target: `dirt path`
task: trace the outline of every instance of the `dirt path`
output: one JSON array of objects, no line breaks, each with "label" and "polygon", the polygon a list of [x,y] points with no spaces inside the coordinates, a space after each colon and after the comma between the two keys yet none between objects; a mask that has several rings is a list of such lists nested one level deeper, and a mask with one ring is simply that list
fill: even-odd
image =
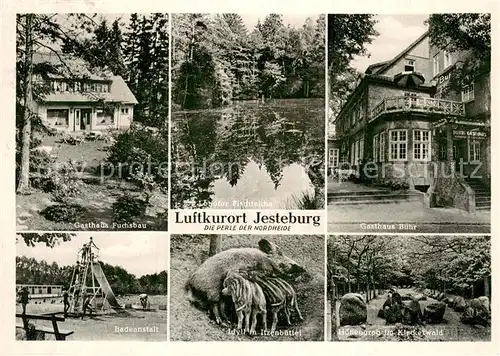
[{"label": "dirt path", "polygon": [[[368,316],[366,325],[352,326],[343,326],[338,328],[338,338],[342,341],[452,341],[487,341],[491,339],[491,332],[490,327],[463,325],[460,320],[460,314],[447,307],[444,316],[445,322],[440,324],[416,327],[401,325],[386,325],[386,321],[377,315],[387,297],[386,292],[372,300],[367,305]],[[432,298],[428,298],[424,301],[420,301],[422,311],[426,305],[437,302],[438,301]],[[411,293],[416,294],[416,291],[409,289],[399,289],[398,291],[402,296]],[[337,313],[341,303],[337,302]]]}]

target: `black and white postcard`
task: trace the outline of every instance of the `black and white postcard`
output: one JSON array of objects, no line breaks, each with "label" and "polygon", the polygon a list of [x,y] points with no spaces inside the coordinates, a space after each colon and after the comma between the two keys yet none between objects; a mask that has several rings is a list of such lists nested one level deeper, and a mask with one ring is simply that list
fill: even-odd
[{"label": "black and white postcard", "polygon": [[325,15],[241,14],[172,14],[172,142],[171,209],[324,209],[325,102]]},{"label": "black and white postcard", "polygon": [[101,233],[41,233],[19,233],[16,238],[15,278],[16,300],[11,302],[16,304],[16,340],[116,340],[167,341],[168,238],[165,234],[134,232],[117,234]]},{"label": "black and white postcard", "polygon": [[410,15],[330,14],[328,18],[329,110],[327,197],[329,232],[458,233],[490,233],[491,181],[491,82],[490,67],[491,59],[490,14],[432,14]]},{"label": "black and white postcard", "polygon": [[316,235],[311,236],[285,235],[281,236],[223,235],[171,235],[171,264],[170,337],[172,341],[316,341],[324,340],[324,237]]},{"label": "black and white postcard", "polygon": [[333,235],[328,238],[327,253],[328,293],[328,338],[337,341],[489,341],[491,337],[491,319],[492,281],[490,237],[486,236],[392,235]]},{"label": "black and white postcard", "polygon": [[166,230],[168,203],[168,188],[169,15],[164,13],[144,14],[18,14],[16,20],[16,224],[17,230]]}]

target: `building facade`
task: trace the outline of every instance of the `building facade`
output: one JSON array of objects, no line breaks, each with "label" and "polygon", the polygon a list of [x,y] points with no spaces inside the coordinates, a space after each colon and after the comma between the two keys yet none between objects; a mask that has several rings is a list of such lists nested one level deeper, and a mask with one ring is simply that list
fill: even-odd
[{"label": "building facade", "polygon": [[[47,76],[36,78],[48,88],[48,92],[37,104],[37,112],[42,121],[49,127],[59,131],[80,132],[101,131],[111,129],[126,129],[130,126],[133,119],[134,107],[138,102],[121,76],[115,76],[110,73],[99,75],[77,69],[76,74],[68,75],[51,74]],[[49,54],[35,53],[34,58],[34,63],[49,63],[53,65],[59,65],[60,59]]]},{"label": "building facade", "polygon": [[27,288],[30,295],[31,296],[58,296],[62,295],[63,287],[62,285],[33,285],[17,284],[16,287],[16,292],[20,292],[21,288],[25,287]]},{"label": "building facade", "polygon": [[[459,93],[443,94],[451,72],[467,53],[447,53],[431,46],[427,31],[393,59],[369,66],[359,83],[335,119],[336,141],[339,148],[340,166],[351,166],[360,178],[380,184],[403,186],[434,195],[440,205],[454,205],[470,210],[475,208],[473,187],[489,187],[490,173],[490,82],[489,73],[475,79]],[[442,197],[438,182],[447,175],[453,175],[451,183],[459,186],[455,192],[466,195],[460,203],[452,202],[453,196]],[[453,150],[453,157],[448,156]]]}]

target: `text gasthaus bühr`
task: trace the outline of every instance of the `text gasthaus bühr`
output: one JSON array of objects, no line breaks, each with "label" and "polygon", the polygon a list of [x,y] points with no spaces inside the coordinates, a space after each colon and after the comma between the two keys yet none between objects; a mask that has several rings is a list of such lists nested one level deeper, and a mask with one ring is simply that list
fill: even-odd
[{"label": "text gasthaus b\u00fchr", "polygon": [[282,213],[273,213],[255,212],[255,216],[251,222],[249,218],[249,214],[245,212],[234,214],[213,214],[209,212],[179,212],[175,212],[175,223],[182,224],[246,224],[250,223],[259,224],[309,224],[316,227],[320,226],[320,221],[321,217],[318,215],[298,215],[292,212]]}]

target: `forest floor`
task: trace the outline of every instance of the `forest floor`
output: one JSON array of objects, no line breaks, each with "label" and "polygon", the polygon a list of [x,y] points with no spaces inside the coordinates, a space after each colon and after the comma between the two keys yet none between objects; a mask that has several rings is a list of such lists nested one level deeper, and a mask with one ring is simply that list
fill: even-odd
[{"label": "forest floor", "polygon": [[[167,341],[167,310],[159,310],[158,306],[166,306],[168,302],[168,296],[148,296],[151,307],[156,311],[146,311],[126,309],[123,313],[117,313],[112,311],[102,312],[91,318],[87,316],[83,319],[70,317],[66,318],[64,322],[59,322],[58,325],[61,330],[75,331],[72,335],[68,336],[67,340],[116,340]],[[36,304],[32,300],[27,306],[27,314],[38,314],[56,312],[63,312],[63,303],[59,300],[53,304],[51,303],[44,303]],[[125,296],[116,298],[122,306],[126,303],[138,304],[139,300],[138,296]],[[41,325],[51,328],[51,321],[29,321],[37,325]],[[54,335],[46,334],[45,340],[54,340]],[[16,307],[16,313],[21,313],[22,309],[19,303]],[[22,330],[17,328],[16,333],[16,340],[19,336],[18,333]],[[22,323],[18,318],[15,323]]]},{"label": "forest floor", "polygon": [[[367,325],[351,326],[342,326],[337,329],[337,333],[339,341],[487,341],[491,340],[491,327],[464,325],[460,320],[460,314],[447,306],[444,317],[444,322],[440,324],[430,325],[430,324],[417,327],[402,325],[386,325],[386,320],[377,316],[378,312],[382,307],[387,297],[387,294],[382,294],[371,300],[367,306],[368,310]],[[423,311],[426,305],[437,302],[437,300],[427,297],[427,300],[419,302]],[[412,294],[418,294],[414,290],[408,289],[397,289],[401,295]],[[337,317],[340,304],[340,300],[336,304],[337,310]]]},{"label": "forest floor", "polygon": [[[231,328],[225,329],[217,325],[209,316],[208,312],[196,308],[187,300],[184,286],[189,277],[208,256],[209,240],[206,236],[179,236],[172,236],[171,249],[170,286],[171,290],[170,311],[170,340],[175,341],[300,341],[310,340],[319,341],[324,339],[324,260],[324,245],[323,238],[310,236],[306,239],[302,236],[273,236],[265,238],[277,244],[284,254],[305,268],[312,277],[306,281],[299,281],[293,284],[297,294],[298,305],[305,320],[300,323],[292,312],[292,327],[280,326],[283,318],[281,314],[277,330],[295,332],[295,336],[268,336],[260,335],[260,318],[257,329],[257,335],[252,336],[244,335],[231,335],[230,331],[235,329],[233,324]],[[249,236],[240,235],[232,237],[226,235],[222,241],[222,250],[238,247],[257,247],[261,236]]]},{"label": "forest floor", "polygon": [[[140,192],[136,185],[124,179],[111,179],[94,174],[99,171],[100,163],[105,162],[107,155],[104,141],[86,141],[79,145],[63,144],[55,164],[65,162],[70,159],[85,162],[86,167],[82,175],[82,192],[76,197],[67,199],[67,204],[77,204],[83,207],[85,211],[76,222],[55,222],[47,219],[39,213],[49,206],[55,204],[50,193],[46,193],[41,190],[33,188],[30,195],[16,195],[16,224],[17,231],[28,230],[109,230],[135,230],[131,228],[113,224],[113,211],[112,206],[118,198],[127,193],[133,196],[138,196]],[[160,193],[152,201],[153,207],[149,208],[145,216],[141,219],[140,224],[145,224],[144,228],[138,230],[166,230],[167,218],[157,218],[158,213],[162,214],[168,207],[168,196]],[[57,139],[53,137],[46,137],[41,145],[55,146]]]}]

